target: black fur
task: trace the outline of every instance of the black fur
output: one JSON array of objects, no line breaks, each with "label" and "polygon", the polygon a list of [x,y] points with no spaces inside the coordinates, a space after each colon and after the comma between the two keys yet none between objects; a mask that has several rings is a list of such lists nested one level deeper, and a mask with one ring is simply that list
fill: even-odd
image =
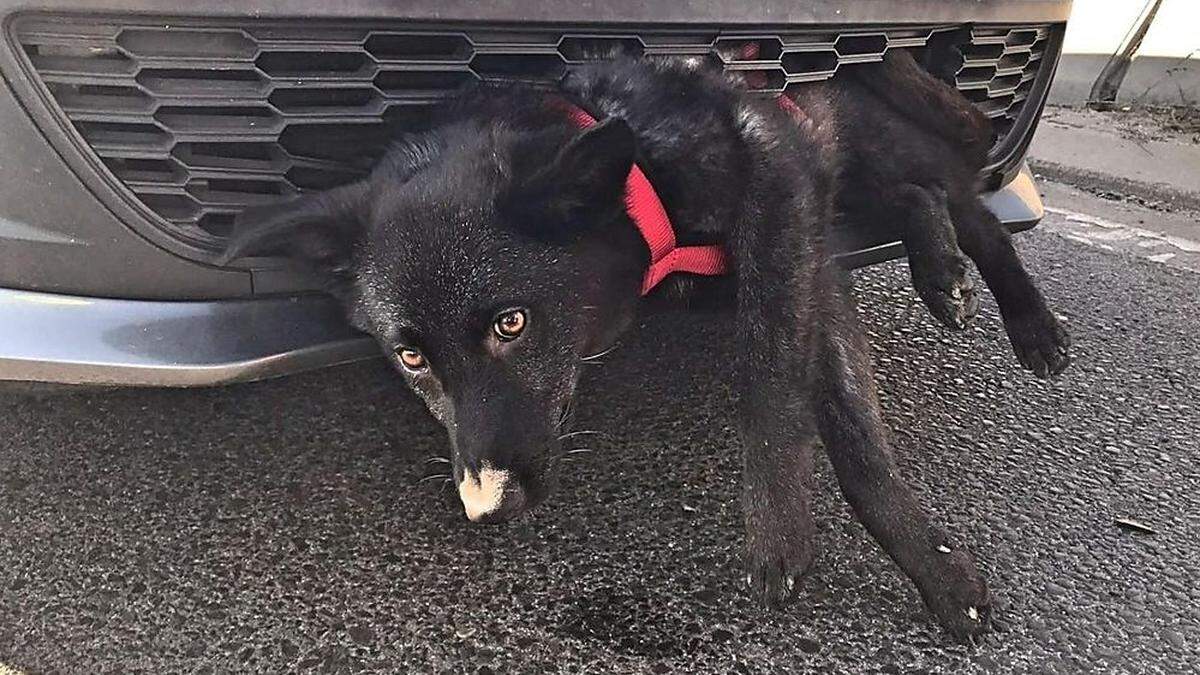
[{"label": "black fur", "polygon": [[914,286],[933,314],[948,327],[962,329],[974,318],[978,304],[977,294],[968,276],[963,252],[974,261],[996,299],[1016,355],[1023,366],[1042,377],[1058,374],[1069,364],[1069,338],[1018,257],[1007,231],[979,198],[979,180],[993,137],[990,121],[957,91],[924,71],[905,51],[889,50],[881,64],[861,66],[800,96],[833,101],[846,132],[842,140],[845,159],[838,203],[844,227],[857,232],[879,232],[881,238],[900,237],[906,245]]},{"label": "black fur", "polygon": [[[282,250],[329,271],[353,323],[376,337],[388,355],[403,347],[420,349],[430,370],[404,375],[450,432],[457,481],[488,466],[505,468],[518,478],[497,513],[506,518],[540,501],[547,493],[581,359],[608,346],[633,317],[648,253],[620,205],[612,181],[629,168],[632,135],[638,161],[660,192],[683,242],[722,242],[732,257],[740,359],[733,382],[744,454],[744,501],[750,585],[769,603],[784,600],[813,558],[811,499],[813,452],[822,440],[846,497],[866,527],[915,584],[938,620],[959,638],[974,635],[989,626],[989,593],[969,553],[931,520],[896,470],[876,401],[865,342],[839,270],[826,251],[825,232],[833,216],[841,146],[836,101],[816,88],[804,104],[812,122],[802,129],[772,101],[749,99],[716,71],[672,60],[618,61],[581,69],[563,84],[563,92],[608,123],[585,132],[575,129],[543,93],[517,89],[475,90],[445,112],[442,125],[425,136],[404,138],[364,183],[240,219],[229,251],[233,256]],[[519,339],[501,343],[489,330],[493,315],[513,306],[527,309],[529,325]],[[661,295],[672,296],[686,281],[673,279]]]}]

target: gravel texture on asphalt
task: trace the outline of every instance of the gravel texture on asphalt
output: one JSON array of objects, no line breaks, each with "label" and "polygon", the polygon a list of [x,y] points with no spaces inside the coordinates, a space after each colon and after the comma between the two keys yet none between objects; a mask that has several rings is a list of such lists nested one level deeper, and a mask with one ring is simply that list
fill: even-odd
[{"label": "gravel texture on asphalt", "polygon": [[[604,432],[575,438],[595,452],[575,455],[552,502],[513,524],[488,527],[467,524],[450,486],[421,478],[441,471],[425,459],[448,452],[442,430],[381,364],[373,363],[218,390],[97,392],[51,397],[0,397],[0,661],[33,673],[292,671],[469,672],[783,672],[1195,671],[1200,665],[1200,335],[1200,276],[1097,250],[1036,230],[1019,238],[1025,257],[1074,334],[1075,362],[1062,379],[1046,384],[1019,370],[989,295],[976,325],[960,335],[937,328],[912,293],[903,263],[855,272],[861,311],[871,333],[883,401],[905,475],[944,522],[980,559],[996,598],[998,630],[978,647],[953,645],[924,611],[915,590],[867,535],[841,500],[826,461],[819,463],[818,560],[783,611],[761,610],[742,589],[739,457],[726,383],[733,354],[727,316],[657,315],[587,376],[575,428]],[[1131,532],[1114,523],[1128,517],[1154,528],[1156,535]]]}]

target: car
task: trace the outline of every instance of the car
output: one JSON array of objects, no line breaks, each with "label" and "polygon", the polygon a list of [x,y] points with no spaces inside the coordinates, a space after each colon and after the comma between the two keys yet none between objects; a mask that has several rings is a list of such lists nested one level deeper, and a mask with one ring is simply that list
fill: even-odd
[{"label": "car", "polygon": [[[1070,0],[865,0],[670,3],[620,0],[592,4],[558,0],[473,3],[436,0],[315,2],[311,0],[152,2],[148,0],[0,0],[6,35],[0,65],[6,83],[0,97],[0,380],[80,385],[203,386],[259,379],[377,356],[373,341],[349,328],[314,276],[267,257],[218,264],[226,236],[240,210],[350,181],[366,172],[396,130],[428,125],[433,103],[473,81],[552,83],[573,65],[603,53],[679,55],[711,60],[726,70],[753,72],[758,95],[773,96],[881,59],[888,49],[910,49],[932,73],[953,84],[991,119],[998,134],[983,176],[989,208],[1014,232],[1034,226],[1044,213],[1024,156],[1045,102],[1061,49]],[[839,239],[841,260],[850,267],[904,255],[899,242],[863,240],[847,234]],[[729,45],[757,44],[754,59],[739,58]]]}]

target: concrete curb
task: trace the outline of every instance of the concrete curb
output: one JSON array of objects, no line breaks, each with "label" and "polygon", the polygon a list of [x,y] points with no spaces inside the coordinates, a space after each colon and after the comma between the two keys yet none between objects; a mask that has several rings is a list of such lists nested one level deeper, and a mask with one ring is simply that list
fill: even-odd
[{"label": "concrete curb", "polygon": [[1091,193],[1107,192],[1116,193],[1123,196],[1134,196],[1151,208],[1159,206],[1171,211],[1182,210],[1200,211],[1200,194],[1183,191],[1169,184],[1149,183],[1031,157],[1028,162],[1032,171],[1040,176],[1055,182],[1072,185]]},{"label": "concrete curb", "polygon": [[1045,111],[1029,150],[1029,162],[1033,170],[1055,181],[1074,185],[1095,194],[1114,192],[1157,210],[1200,210],[1200,119],[1167,117],[1156,111],[1142,110],[1099,112],[1079,108],[1048,106]]}]

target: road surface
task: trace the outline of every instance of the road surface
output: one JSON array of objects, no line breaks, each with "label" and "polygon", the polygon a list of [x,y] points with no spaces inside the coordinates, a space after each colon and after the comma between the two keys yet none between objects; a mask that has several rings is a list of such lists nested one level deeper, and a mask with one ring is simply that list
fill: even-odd
[{"label": "road surface", "polygon": [[[902,262],[855,272],[861,311],[869,326],[887,415],[906,477],[981,562],[997,600],[998,630],[979,647],[953,645],[929,618],[913,588],[849,514],[822,460],[817,512],[821,553],[792,606],[776,613],[758,608],[740,586],[739,462],[726,382],[733,354],[724,317],[655,316],[586,378],[577,427],[602,431],[571,464],[553,501],[514,525],[469,526],[451,489],[423,476],[438,473],[425,459],[448,452],[442,431],[388,371],[374,363],[218,390],[97,392],[48,397],[0,395],[0,661],[32,673],[318,671],[498,673],[587,672],[1189,672],[1200,668],[1200,282],[1184,240],[1139,245],[1139,235],[1117,236],[1129,206],[1065,192],[1047,196],[1054,210],[1040,229],[1019,238],[1020,249],[1075,338],[1075,362],[1060,380],[1044,384],[1018,369],[989,295],[977,325],[958,335],[935,326],[911,291]],[[1118,526],[1116,519],[1133,519],[1155,530],[1151,535]],[[1087,223],[1082,213],[1119,227]],[[1177,256],[1160,247],[1184,243]]]}]

